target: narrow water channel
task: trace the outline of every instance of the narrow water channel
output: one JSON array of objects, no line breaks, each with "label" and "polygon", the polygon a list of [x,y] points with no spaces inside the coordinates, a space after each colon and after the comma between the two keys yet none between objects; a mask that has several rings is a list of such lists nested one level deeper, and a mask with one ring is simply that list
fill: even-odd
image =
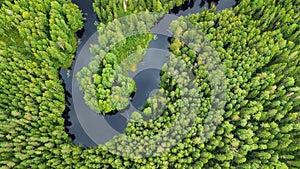
[{"label": "narrow water channel", "polygon": [[[79,85],[75,78],[75,75],[82,67],[87,65],[90,61],[88,58],[89,51],[82,51],[86,49],[85,44],[97,44],[97,38],[95,22],[99,22],[93,10],[92,6],[93,0],[87,0],[83,1],[79,0],[73,0],[73,3],[77,4],[82,11],[86,19],[84,23],[84,29],[77,34],[78,38],[82,42],[78,44],[76,56],[70,70],[62,69],[59,72],[65,88],[67,107],[63,115],[66,120],[65,125],[66,130],[72,139],[74,144],[82,144],[92,148],[99,144],[103,144],[122,132],[126,127],[131,112],[142,107],[144,103],[154,90],[159,87],[160,79],[159,70],[163,64],[168,61],[168,44],[169,46],[168,36],[158,35],[157,39],[153,39],[150,43],[146,55],[143,60],[138,66],[138,71],[134,73],[129,73],[129,76],[133,78],[136,83],[137,91],[133,98],[129,108],[125,112],[112,115],[103,116],[95,113],[85,104],[82,92],[79,91]],[[189,0],[180,7],[176,7],[169,12],[177,16],[186,16],[194,13],[198,13],[205,9],[209,8],[213,1],[195,0]],[[237,3],[233,0],[223,0],[219,1],[214,1],[217,10],[233,7]],[[88,55],[85,57],[79,57],[83,54]],[[159,25],[156,29],[161,29]],[[155,32],[155,27],[154,28],[153,32]]]},{"label": "narrow water channel", "polygon": [[[85,145],[89,147],[93,147],[98,146],[86,133],[83,129],[76,115],[74,108],[73,99],[71,94],[72,92],[72,76],[75,63],[77,57],[77,53],[70,69],[60,69],[59,73],[62,80],[65,91],[67,104],[63,116],[65,119],[65,128],[67,132],[72,138],[74,144],[81,144]],[[94,23],[98,21],[97,17],[93,10],[92,4],[94,0],[84,0],[86,1],[78,0],[72,0],[73,3],[77,4],[82,12],[85,19],[84,24],[84,28],[77,33],[77,39],[80,39],[80,42],[77,47],[77,52],[82,49],[83,45],[89,38],[93,33],[97,31],[97,29]]]}]

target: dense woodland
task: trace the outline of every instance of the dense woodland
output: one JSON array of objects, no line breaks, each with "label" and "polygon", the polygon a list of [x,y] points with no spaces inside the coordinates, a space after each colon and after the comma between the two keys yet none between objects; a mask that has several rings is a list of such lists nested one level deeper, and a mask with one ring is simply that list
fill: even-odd
[{"label": "dense woodland", "polygon": [[[84,94],[84,99],[91,109],[99,113],[105,114],[112,113],[122,110],[129,106],[129,102],[128,98],[136,91],[134,80],[128,77],[127,72],[129,70],[141,60],[145,53],[142,49],[145,49],[151,39],[152,35],[146,33],[129,37],[124,39],[121,29],[113,32],[102,33],[99,38],[101,42],[101,46],[95,45],[91,50],[93,53],[93,61],[88,66],[83,68],[76,76],[81,86],[80,87]],[[125,23],[123,22],[118,22],[116,21],[107,25],[114,27],[115,24],[119,25],[127,29],[129,25]],[[100,27],[99,29],[104,31],[105,27]],[[143,21],[142,26],[146,26]],[[107,46],[113,46],[112,48],[108,48]],[[138,54],[134,52],[139,51]],[[111,40],[112,36],[114,40]],[[136,29],[137,27],[132,27]]]},{"label": "dense woodland", "polygon": [[[48,0],[17,0],[2,2],[0,13],[0,162],[0,168],[155,168],[289,168],[300,168],[300,121],[299,117],[300,105],[300,63],[299,45],[300,33],[300,4],[299,0],[286,1],[282,0],[241,0],[235,8],[217,12],[213,9],[174,21],[171,28],[175,33],[170,48],[173,53],[168,64],[164,66],[161,72],[161,92],[167,96],[165,100],[158,97],[149,100],[141,114],[133,113],[133,121],[129,123],[124,135],[134,138],[138,136],[146,139],[168,130],[170,139],[176,139],[181,142],[172,146],[162,144],[157,148],[151,140],[147,145],[147,158],[130,158],[143,156],[145,143],[131,142],[133,149],[123,149],[128,156],[117,155],[120,148],[128,147],[122,137],[114,139],[119,147],[114,144],[100,145],[95,149],[73,144],[64,129],[64,119],[62,115],[65,105],[64,90],[58,76],[58,68],[70,66],[76,49],[76,41],[75,32],[82,28],[82,15],[78,7],[69,1],[61,0],[52,1]],[[105,41],[106,33],[101,31],[104,26],[99,25],[100,37],[105,46],[91,48],[94,54],[104,54],[95,58],[95,65],[91,64],[78,78],[83,78],[86,72],[96,72],[95,76],[87,81],[94,85],[110,87],[103,79],[109,78],[113,65],[121,62],[126,56],[122,51],[139,50],[147,45],[152,36],[146,33],[140,36],[126,38],[123,42],[118,41],[119,34],[112,33],[110,41]],[[226,97],[225,109],[218,111],[220,123],[215,127],[216,120],[208,114],[212,104],[210,97],[213,91],[212,85],[213,79],[209,78],[209,70],[214,67],[208,67],[206,58],[213,50],[205,45],[196,51],[197,44],[186,44],[186,39],[201,38],[185,25],[187,19],[207,37],[200,40],[211,42],[224,68],[226,77]],[[119,1],[115,3],[96,0],[94,6],[100,20],[108,25],[115,24],[111,19],[142,11],[167,11],[183,2],[167,1]],[[150,28],[157,18],[149,18],[139,25],[144,29]],[[183,118],[194,119],[183,137],[177,138],[179,131],[190,123]],[[181,74],[192,74],[195,79],[191,82],[181,78],[174,70],[179,69]],[[164,112],[158,112],[160,105],[168,105]],[[141,9],[132,8],[137,3],[141,3]],[[113,108],[108,108],[105,112],[125,106],[121,105]],[[186,105],[192,105],[188,111],[183,111]],[[165,141],[155,137],[156,143]],[[169,4],[160,9],[159,4]],[[108,149],[116,149],[112,154]],[[200,91],[192,90],[196,86]],[[114,95],[109,91],[107,95]],[[183,95],[187,99],[180,99]],[[142,36],[147,37],[140,41]],[[98,106],[97,101],[93,106]],[[207,123],[204,119],[210,119]]]},{"label": "dense woodland", "polygon": [[131,14],[135,14],[141,12],[149,11],[150,12],[154,12],[167,13],[176,6],[179,6],[184,3],[184,0],[147,0],[143,1],[129,0],[95,0],[93,6],[96,13],[101,22],[106,23],[116,18],[120,18],[127,15]]}]

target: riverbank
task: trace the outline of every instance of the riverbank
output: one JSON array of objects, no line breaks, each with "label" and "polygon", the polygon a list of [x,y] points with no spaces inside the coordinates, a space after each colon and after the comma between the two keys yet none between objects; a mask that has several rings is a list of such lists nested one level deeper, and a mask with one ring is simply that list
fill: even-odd
[{"label": "riverbank", "polygon": [[[81,42],[78,46],[76,56],[71,68],[70,70],[61,69],[60,73],[65,89],[67,103],[67,107],[64,113],[64,117],[66,120],[65,125],[66,130],[73,140],[73,144],[83,144],[87,146],[95,146],[98,144],[102,144],[109,140],[114,136],[117,135],[125,129],[127,120],[126,116],[119,113],[114,115],[106,116],[99,115],[90,110],[83,100],[83,94],[79,90],[79,85],[76,79],[76,74],[81,67],[89,62],[86,55],[88,52],[89,46],[83,46],[90,43],[95,44],[97,43],[97,38],[95,22],[98,22],[96,15],[93,11],[92,5],[93,1],[90,0],[83,2],[79,0],[74,0],[73,2],[78,5],[83,12],[85,18],[84,29],[77,34]],[[170,13],[179,16],[186,16],[194,13],[198,13],[212,6],[206,1],[195,0],[197,1],[190,1],[182,5],[171,10]],[[222,1],[220,2],[216,2],[216,9],[219,10],[235,6],[235,1]],[[164,44],[168,47],[168,41],[162,38],[158,40],[152,40],[150,43],[149,48],[153,48],[155,46],[159,48]],[[85,55],[81,60],[79,57],[80,53]],[[74,66],[79,63],[83,63],[77,68]],[[164,29],[162,26],[157,28],[157,30]],[[140,67],[137,72],[141,71]],[[87,51],[82,51],[83,49]],[[169,22],[171,22],[171,18]]]}]

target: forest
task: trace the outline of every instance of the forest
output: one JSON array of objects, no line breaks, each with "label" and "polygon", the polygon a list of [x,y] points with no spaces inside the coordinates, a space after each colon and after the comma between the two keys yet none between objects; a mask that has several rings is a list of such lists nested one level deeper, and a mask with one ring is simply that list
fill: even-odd
[{"label": "forest", "polygon": [[[149,99],[140,113],[132,113],[133,121],[128,122],[124,135],[115,138],[111,144],[99,145],[95,148],[72,144],[72,140],[64,128],[65,120],[62,115],[66,105],[64,89],[57,69],[71,67],[77,47],[76,32],[83,28],[83,15],[79,7],[68,0],[0,0],[0,164],[0,168],[117,168],[171,169],[176,168],[241,168],[245,169],[260,168],[300,168],[300,43],[300,0],[294,0],[238,0],[236,7],[217,12],[215,8],[205,10],[200,13],[180,18],[170,24],[174,34],[169,47],[171,52],[170,61],[161,68],[161,82],[159,92],[165,95],[165,99],[158,97]],[[128,106],[128,101],[123,99],[136,91],[134,81],[127,76],[124,70],[120,72],[116,65],[129,56],[131,61],[124,64],[125,70],[130,70],[140,60],[144,53],[129,55],[135,51],[142,51],[154,36],[148,31],[161,16],[151,15],[130,28],[127,23],[117,19],[125,16],[138,17],[140,12],[159,12],[168,13],[173,7],[183,4],[184,0],[94,0],[93,7],[101,23],[98,27],[100,46],[90,49],[95,56],[93,61],[77,75],[87,103],[95,112],[105,114],[121,110]],[[134,30],[144,32],[137,36],[128,37],[125,32],[102,32],[103,28],[114,28],[110,25],[128,28],[128,32]],[[215,63],[220,63],[224,69],[225,81],[218,82],[209,72],[216,70]],[[205,38],[196,34],[194,30],[187,26],[188,21],[200,32],[205,33]],[[212,60],[209,56],[216,54],[215,50],[220,60]],[[116,73],[117,85],[113,86],[111,81]],[[135,138],[145,138],[146,142],[138,142]],[[208,44],[199,47],[194,41]],[[164,105],[168,107],[160,113],[159,108]],[[163,140],[162,134],[167,134],[169,140]],[[208,113],[212,107],[218,114]],[[133,138],[129,143],[123,136]],[[213,94],[222,99],[211,99]],[[172,140],[179,140],[178,144],[173,144]],[[225,93],[217,93],[223,89]],[[121,42],[118,37],[124,37]]]}]

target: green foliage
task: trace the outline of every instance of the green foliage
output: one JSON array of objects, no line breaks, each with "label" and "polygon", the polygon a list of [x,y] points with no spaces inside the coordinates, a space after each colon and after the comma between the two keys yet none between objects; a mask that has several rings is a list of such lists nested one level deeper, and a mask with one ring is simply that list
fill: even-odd
[{"label": "green foliage", "polygon": [[[188,17],[213,45],[224,65],[227,79],[227,101],[221,120],[215,131],[207,141],[203,141],[202,133],[210,133],[210,125],[204,123],[210,105],[211,89],[205,62],[194,50],[187,47],[181,39],[173,39],[170,47],[177,56],[171,58],[169,65],[163,67],[160,92],[166,96],[165,100],[158,96],[158,100],[148,100],[144,110],[140,113],[134,113],[132,122],[128,123],[125,134],[130,137],[139,137],[148,138],[169,129],[176,118],[197,112],[194,123],[184,139],[173,147],[164,151],[164,145],[160,145],[156,151],[162,154],[147,158],[128,158],[141,156],[141,154],[130,154],[131,150],[122,150],[129,153],[129,157],[118,156],[107,152],[107,147],[100,145],[96,148],[87,149],[73,144],[64,130],[64,120],[61,115],[65,107],[64,91],[58,76],[57,68],[69,66],[75,49],[74,32],[82,26],[79,9],[68,1],[37,1],[15,0],[13,4],[8,1],[2,6],[0,14],[0,90],[0,168],[164,168],[300,168],[299,143],[299,96],[300,92],[299,81],[299,18],[299,1],[288,1],[276,0],[258,1],[242,0],[236,8],[219,12],[207,11]],[[111,84],[109,80],[112,71],[118,71],[112,66],[124,57],[122,50],[138,50],[142,47],[133,48],[126,43],[137,44],[129,38],[122,42],[115,41],[107,46],[115,46],[114,50],[93,49],[96,54],[105,53],[105,63],[102,57],[99,63],[93,61],[82,73],[93,78],[95,83],[109,88]],[[184,68],[180,66],[175,67],[179,58],[185,61],[195,77],[201,99],[191,102],[200,105],[200,109],[180,112],[180,104],[191,104],[190,100],[180,100],[182,94],[196,95],[197,91],[176,87],[187,83],[175,70]],[[187,39],[192,38],[195,34],[174,21],[173,29],[178,30],[177,34]],[[122,3],[115,3],[108,1],[100,1],[110,6],[100,6],[108,11],[123,15],[110,8],[122,9]],[[121,95],[122,90],[116,87],[111,95],[115,99]],[[116,17],[102,10],[98,10],[104,19]],[[127,11],[135,9],[135,1],[127,1]],[[143,6],[155,6],[155,2],[137,1]],[[152,147],[156,148],[155,142],[149,140],[150,148],[146,151],[151,155]],[[179,126],[175,126],[169,137],[176,137]],[[209,55],[209,46],[202,46],[204,56]],[[137,143],[135,149],[142,152],[144,143]],[[161,1],[168,9],[171,1]],[[159,107],[167,105],[167,109],[159,113]],[[184,118],[180,118],[180,124],[189,123]],[[107,73],[92,74],[94,69]],[[137,42],[141,41],[145,34],[140,37],[134,37]],[[117,109],[122,108],[124,102],[120,105],[116,105]],[[104,109],[112,109],[109,104]],[[82,78],[83,83],[89,80]],[[128,86],[128,91],[134,87]],[[102,79],[107,79],[104,84]]]},{"label": "green foliage", "polygon": [[[160,15],[155,16],[146,13],[142,16],[132,15],[125,18],[111,21],[106,25],[100,24],[98,28],[99,36],[98,40],[100,45],[91,47],[91,50],[95,57],[91,63],[86,67],[83,68],[77,75],[77,79],[80,83],[80,88],[84,93],[85,102],[90,106],[90,108],[98,113],[107,114],[122,110],[129,106],[129,96],[135,92],[135,84],[133,80],[127,76],[127,70],[135,71],[137,65],[144,55],[147,47],[153,35],[149,34],[149,30],[157,20]],[[134,31],[138,35],[132,35]],[[129,19],[133,22],[128,22]],[[119,27],[116,29],[116,24]]]},{"label": "green foliage", "polygon": [[175,0],[177,1],[169,0],[148,0],[144,1],[144,0],[140,1],[132,0],[95,0],[93,4],[94,10],[97,14],[98,18],[102,21],[100,22],[106,23],[114,19],[122,17],[128,15],[132,14],[136,14],[140,12],[146,12],[144,11],[154,12],[167,13],[175,6],[179,6],[185,2],[184,0]]},{"label": "green foliage", "polygon": [[0,0],[0,8],[1,6],[5,1],[6,0]]},{"label": "green foliage", "polygon": [[[105,54],[104,55],[98,66],[96,61],[90,63],[89,67],[84,68],[77,74],[77,78],[81,85],[81,90],[83,90],[85,94],[85,100],[88,105],[94,110],[99,113],[106,114],[125,109],[129,104],[129,98],[132,93],[135,92],[135,83],[132,79],[128,77],[127,72],[129,70],[135,71],[135,67],[145,53],[142,49],[146,49],[146,48],[152,37],[152,35],[148,34],[142,34],[140,35],[135,35],[120,41]],[[86,83],[86,79],[89,79],[90,84],[92,84],[96,87],[91,87]],[[95,47],[92,49],[97,51],[102,49],[99,47]],[[88,95],[89,93],[93,93],[94,89],[96,94],[92,95]],[[141,51],[143,53],[134,53],[137,51]],[[131,55],[131,57],[127,57]]]},{"label": "green foliage", "polygon": [[[68,159],[61,160],[62,157],[67,158],[71,151],[76,156],[81,155],[82,149],[78,147],[73,147],[69,137],[64,130],[64,120],[62,116],[62,112],[65,108],[64,90],[59,79],[57,69],[62,66],[69,67],[73,57],[76,48],[75,37],[75,32],[82,27],[82,19],[81,14],[77,7],[70,3],[70,1],[29,1],[17,0],[12,3],[7,0],[0,10],[0,33],[1,35],[0,46],[0,83],[1,87],[0,92],[0,118],[1,122],[0,131],[0,168],[45,168],[62,163],[72,165]],[[70,22],[64,23],[68,20],[64,17],[72,13],[76,13],[76,19],[69,15]],[[73,8],[66,10],[61,7],[73,6]],[[77,22],[77,25],[70,27],[71,22]],[[60,147],[63,143],[67,147]],[[59,25],[61,30],[56,29]],[[61,50],[62,46],[65,50]]]},{"label": "green foliage", "polygon": [[[298,81],[299,77],[299,58],[297,42],[289,38],[291,35],[287,35],[287,30],[281,27],[272,27],[275,23],[269,23],[271,16],[264,12],[260,13],[252,9],[264,11],[269,11],[270,8],[285,9],[284,5],[298,9],[300,5],[295,2],[279,2],[275,4],[274,1],[263,2],[263,8],[257,3],[247,1],[243,1],[233,10],[225,10],[214,15],[214,11],[205,11],[200,14],[192,15],[189,20],[196,25],[206,36],[212,43],[217,51],[226,69],[226,73],[228,80],[227,85],[227,102],[225,111],[223,124],[217,127],[217,131],[224,130],[228,132],[218,133],[222,138],[219,143],[224,143],[224,145],[232,144],[228,147],[224,146],[215,146],[211,143],[207,143],[205,150],[210,152],[220,159],[221,155],[227,155],[233,152],[234,160],[230,159],[226,160],[222,159],[222,163],[217,161],[213,158],[204,164],[203,168],[207,168],[211,167],[216,168],[227,161],[231,163],[231,167],[240,167],[242,168],[256,164],[260,167],[266,166],[277,167],[296,166],[295,160],[299,158],[294,155],[299,153],[299,146],[296,146],[299,135],[298,131],[294,126],[299,123],[299,114],[297,102],[299,95],[294,90],[298,91],[299,85]],[[188,50],[181,44],[179,39],[174,39],[171,48],[176,54],[180,54],[185,61],[191,66],[198,67],[195,70],[195,76],[201,78],[198,80],[205,83],[205,77],[203,74],[203,60],[194,57],[195,54]],[[298,19],[298,15],[295,15],[290,8],[286,15],[277,15],[276,22],[292,14]],[[173,30],[184,30],[181,25],[174,24]],[[293,26],[293,32],[298,31],[293,20],[289,20]],[[229,129],[228,123],[236,127]],[[192,36],[193,32],[186,32],[188,39],[188,33]],[[283,154],[290,157],[292,158],[283,158]],[[276,14],[276,9],[271,12]],[[212,140],[218,136],[215,136],[209,140]]]},{"label": "green foliage", "polygon": [[41,2],[37,1],[28,2],[22,1],[15,1],[11,3],[7,1],[6,5],[3,5],[1,9],[0,22],[1,27],[0,32],[1,37],[5,38],[0,40],[4,45],[9,46],[17,51],[20,51],[38,62],[41,62],[49,60],[57,67],[63,67],[65,68],[70,66],[76,49],[76,41],[75,32],[83,27],[81,14],[77,7],[68,2],[58,1],[45,1]]}]

